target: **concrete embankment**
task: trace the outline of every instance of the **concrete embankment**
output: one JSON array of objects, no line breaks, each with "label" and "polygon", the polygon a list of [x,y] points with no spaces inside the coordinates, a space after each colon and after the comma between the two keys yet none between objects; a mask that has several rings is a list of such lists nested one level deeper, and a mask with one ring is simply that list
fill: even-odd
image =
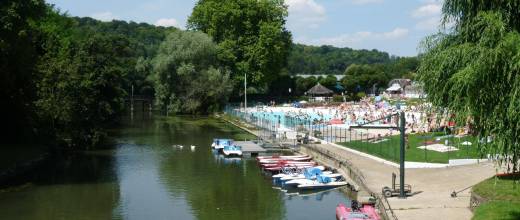
[{"label": "concrete embankment", "polygon": [[302,145],[300,149],[300,153],[307,154],[313,156],[314,160],[327,166],[337,169],[339,173],[346,177],[348,182],[354,185],[357,190],[356,196],[351,197],[359,200],[363,200],[368,197],[372,197],[376,199],[376,207],[379,211],[381,215],[382,219],[397,219],[387,200],[383,197],[374,192],[368,187],[367,187],[365,178],[363,174],[360,170],[347,160],[343,160],[341,156],[334,153],[330,151],[325,150],[315,145],[310,144],[308,145]]}]

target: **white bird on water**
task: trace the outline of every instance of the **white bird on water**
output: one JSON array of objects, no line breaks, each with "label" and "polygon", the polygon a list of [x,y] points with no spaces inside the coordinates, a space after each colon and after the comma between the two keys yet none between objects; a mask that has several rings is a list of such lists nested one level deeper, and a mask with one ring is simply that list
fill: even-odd
[{"label": "white bird on water", "polygon": [[192,145],[189,147],[191,147],[191,151],[195,151],[196,146]]},{"label": "white bird on water", "polygon": [[180,149],[183,149],[183,145],[178,145]]}]

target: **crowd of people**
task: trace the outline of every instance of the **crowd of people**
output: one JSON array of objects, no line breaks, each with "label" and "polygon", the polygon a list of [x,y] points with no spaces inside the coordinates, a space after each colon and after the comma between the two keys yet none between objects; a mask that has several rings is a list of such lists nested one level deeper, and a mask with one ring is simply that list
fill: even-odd
[{"label": "crowd of people", "polygon": [[347,128],[352,125],[361,125],[365,124],[374,125],[398,125],[399,117],[396,113],[403,111],[405,112],[406,130],[411,133],[418,132],[428,132],[438,128],[452,126],[451,121],[447,119],[446,115],[436,114],[432,112],[428,103],[424,103],[407,105],[399,102],[390,105],[390,102],[382,100],[377,101],[373,98],[365,98],[358,102],[343,103],[338,106],[332,106],[328,105],[305,107],[305,105],[296,107],[276,107],[272,106],[253,110],[259,112],[278,115],[278,123],[283,124],[288,121],[296,119],[305,123],[329,125],[343,127]]}]

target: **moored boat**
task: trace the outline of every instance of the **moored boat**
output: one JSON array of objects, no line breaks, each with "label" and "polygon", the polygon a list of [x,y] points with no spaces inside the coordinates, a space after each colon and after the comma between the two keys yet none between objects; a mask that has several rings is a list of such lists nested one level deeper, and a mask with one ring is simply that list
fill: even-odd
[{"label": "moored boat", "polygon": [[[279,179],[292,176],[296,176],[302,174],[303,174],[304,170],[302,169],[297,169],[291,168],[293,169],[282,169],[280,174],[273,175],[272,178],[277,179]],[[315,168],[319,169],[323,171],[325,170],[325,167],[323,166],[316,166],[313,168]],[[326,172],[328,172],[329,171],[324,171]]]},{"label": "moored boat", "polygon": [[278,167],[291,166],[308,165],[312,165],[310,166],[316,165],[316,162],[305,162],[287,161],[281,161],[277,163],[271,163],[261,164],[259,165],[263,168],[272,167]]},{"label": "moored boat", "polygon": [[309,156],[302,156],[302,157],[284,158],[273,158],[257,159],[258,162],[262,164],[263,163],[276,163],[280,161],[289,161],[302,162],[306,162],[311,160],[313,158]]},{"label": "moored boat", "polygon": [[294,160],[296,161],[307,160],[313,159],[308,155],[292,155],[286,156],[275,155],[271,156],[259,156],[256,158],[258,161],[263,160]]},{"label": "moored boat", "polygon": [[273,172],[272,173],[281,171],[282,169],[289,168],[293,168],[300,169],[307,168],[315,166],[315,163],[311,164],[302,164],[298,165],[290,164],[280,166],[268,167],[264,168],[265,171]]},{"label": "moored boat", "polygon": [[241,157],[242,155],[242,148],[239,146],[233,145],[229,145],[231,146],[224,146],[223,150],[222,148],[222,153],[226,156],[231,157],[229,156],[234,156]]},{"label": "moored boat", "polygon": [[336,219],[339,220],[380,220],[380,218],[376,211],[374,207],[370,205],[363,205],[363,207],[359,208],[357,206],[357,202],[353,201],[352,202],[352,207],[348,208],[344,204],[340,203],[336,208]]},{"label": "moored boat", "polygon": [[[302,179],[306,179],[305,175],[301,174],[297,175],[289,176],[287,176],[280,178],[280,181],[285,182],[293,180]],[[324,176],[336,179],[340,179],[342,176],[341,174],[337,173],[333,173],[330,171],[325,171],[321,174]]]},{"label": "moored boat", "polygon": [[304,182],[302,182],[296,186],[300,189],[322,189],[339,187],[344,186],[349,184],[347,182],[342,180],[344,178],[337,179],[329,177],[322,175],[317,175],[315,180],[303,179]]},{"label": "moored boat", "polygon": [[214,149],[218,150],[222,150],[225,146],[229,146],[233,145],[233,140],[231,139],[214,139],[212,145],[210,146]]}]

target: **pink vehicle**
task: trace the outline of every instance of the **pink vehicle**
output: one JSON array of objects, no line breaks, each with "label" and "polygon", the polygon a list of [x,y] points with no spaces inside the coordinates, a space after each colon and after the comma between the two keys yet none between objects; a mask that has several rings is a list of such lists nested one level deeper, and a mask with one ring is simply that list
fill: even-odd
[{"label": "pink vehicle", "polygon": [[358,209],[357,206],[357,202],[353,202],[353,207],[357,207],[355,208],[348,208],[343,204],[342,203],[338,204],[337,208],[336,209],[336,219],[339,220],[380,220],[380,218],[376,211],[374,207],[370,205],[363,205],[363,207]]}]

